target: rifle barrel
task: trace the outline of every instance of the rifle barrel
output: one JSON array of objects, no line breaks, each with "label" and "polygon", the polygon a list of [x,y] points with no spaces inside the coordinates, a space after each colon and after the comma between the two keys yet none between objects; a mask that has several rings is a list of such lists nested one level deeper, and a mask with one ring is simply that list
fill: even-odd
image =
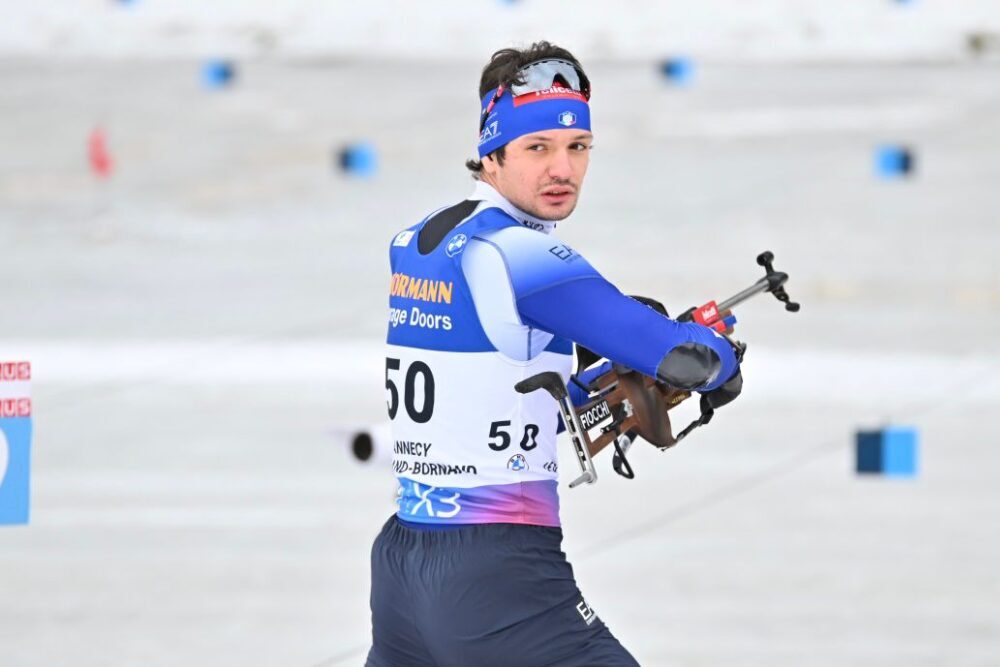
[{"label": "rifle barrel", "polygon": [[769,290],[770,284],[767,278],[762,278],[751,286],[724,301],[717,304],[717,308],[720,313],[730,309],[735,306],[758,294]]}]

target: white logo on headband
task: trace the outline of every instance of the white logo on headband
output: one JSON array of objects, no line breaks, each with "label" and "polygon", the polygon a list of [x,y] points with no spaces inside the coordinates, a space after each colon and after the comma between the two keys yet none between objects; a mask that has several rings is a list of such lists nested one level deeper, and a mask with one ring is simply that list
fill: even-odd
[{"label": "white logo on headband", "polygon": [[577,118],[574,113],[569,111],[565,111],[558,116],[558,124],[568,127],[573,125],[577,122]]},{"label": "white logo on headband", "polygon": [[501,134],[498,125],[500,121],[494,121],[485,126],[479,140],[479,146],[495,138]]}]

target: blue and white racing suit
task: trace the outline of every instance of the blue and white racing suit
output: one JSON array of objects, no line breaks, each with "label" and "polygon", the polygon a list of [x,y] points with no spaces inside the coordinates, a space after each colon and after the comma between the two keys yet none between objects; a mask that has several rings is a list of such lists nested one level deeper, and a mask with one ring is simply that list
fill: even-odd
[{"label": "blue and white racing suit", "polygon": [[561,547],[557,485],[557,405],[546,392],[519,394],[514,384],[544,370],[570,376],[573,340],[610,359],[687,389],[713,389],[733,374],[737,366],[729,344],[706,327],[675,322],[619,292],[578,253],[550,235],[553,223],[534,219],[517,210],[488,185],[479,183],[471,199],[440,211],[394,237],[390,247],[390,311],[385,378],[399,492],[398,513],[387,522],[372,546],[372,641],[367,667],[634,666],[638,664],[583,598]]},{"label": "blue and white racing suit", "polygon": [[612,360],[685,389],[711,390],[734,374],[737,365],[729,342],[703,325],[675,322],[622,293],[598,273],[581,254],[550,235],[554,224],[525,215],[482,181],[469,200],[440,211],[395,236],[390,247],[391,278],[386,381],[394,447],[394,468],[400,487],[398,516],[407,522],[460,524],[511,523],[558,526],[556,431],[559,424],[557,405],[545,391],[523,395],[514,390],[515,383],[543,371],[555,371],[569,380],[573,340]]}]

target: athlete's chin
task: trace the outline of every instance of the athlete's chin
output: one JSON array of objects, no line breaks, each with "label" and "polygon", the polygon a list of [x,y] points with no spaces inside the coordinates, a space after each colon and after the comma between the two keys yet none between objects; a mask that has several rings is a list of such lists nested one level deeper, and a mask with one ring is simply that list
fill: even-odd
[{"label": "athlete's chin", "polygon": [[567,197],[547,198],[543,196],[541,201],[537,205],[533,215],[544,220],[553,221],[560,221],[572,214],[575,209],[577,202],[577,196]]}]

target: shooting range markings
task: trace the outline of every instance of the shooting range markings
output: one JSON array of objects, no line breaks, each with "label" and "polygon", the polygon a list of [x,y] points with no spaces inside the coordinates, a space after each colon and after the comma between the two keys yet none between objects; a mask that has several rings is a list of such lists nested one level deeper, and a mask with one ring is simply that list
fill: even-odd
[{"label": "shooting range markings", "polygon": [[[747,475],[719,487],[700,497],[677,506],[601,540],[580,549],[575,559],[580,560],[599,555],[643,536],[649,531],[694,515],[706,509],[720,505],[728,500],[750,492],[824,457],[854,447],[854,440],[845,438],[825,440],[819,444],[786,457],[758,472]],[[995,377],[995,372],[1000,370],[1000,362],[995,361],[983,367],[964,373],[939,395],[949,397],[943,400],[939,398],[907,406],[905,410],[894,410],[897,419],[925,423],[936,414],[944,411],[974,391],[978,391],[982,388],[971,381],[978,377]]]}]

